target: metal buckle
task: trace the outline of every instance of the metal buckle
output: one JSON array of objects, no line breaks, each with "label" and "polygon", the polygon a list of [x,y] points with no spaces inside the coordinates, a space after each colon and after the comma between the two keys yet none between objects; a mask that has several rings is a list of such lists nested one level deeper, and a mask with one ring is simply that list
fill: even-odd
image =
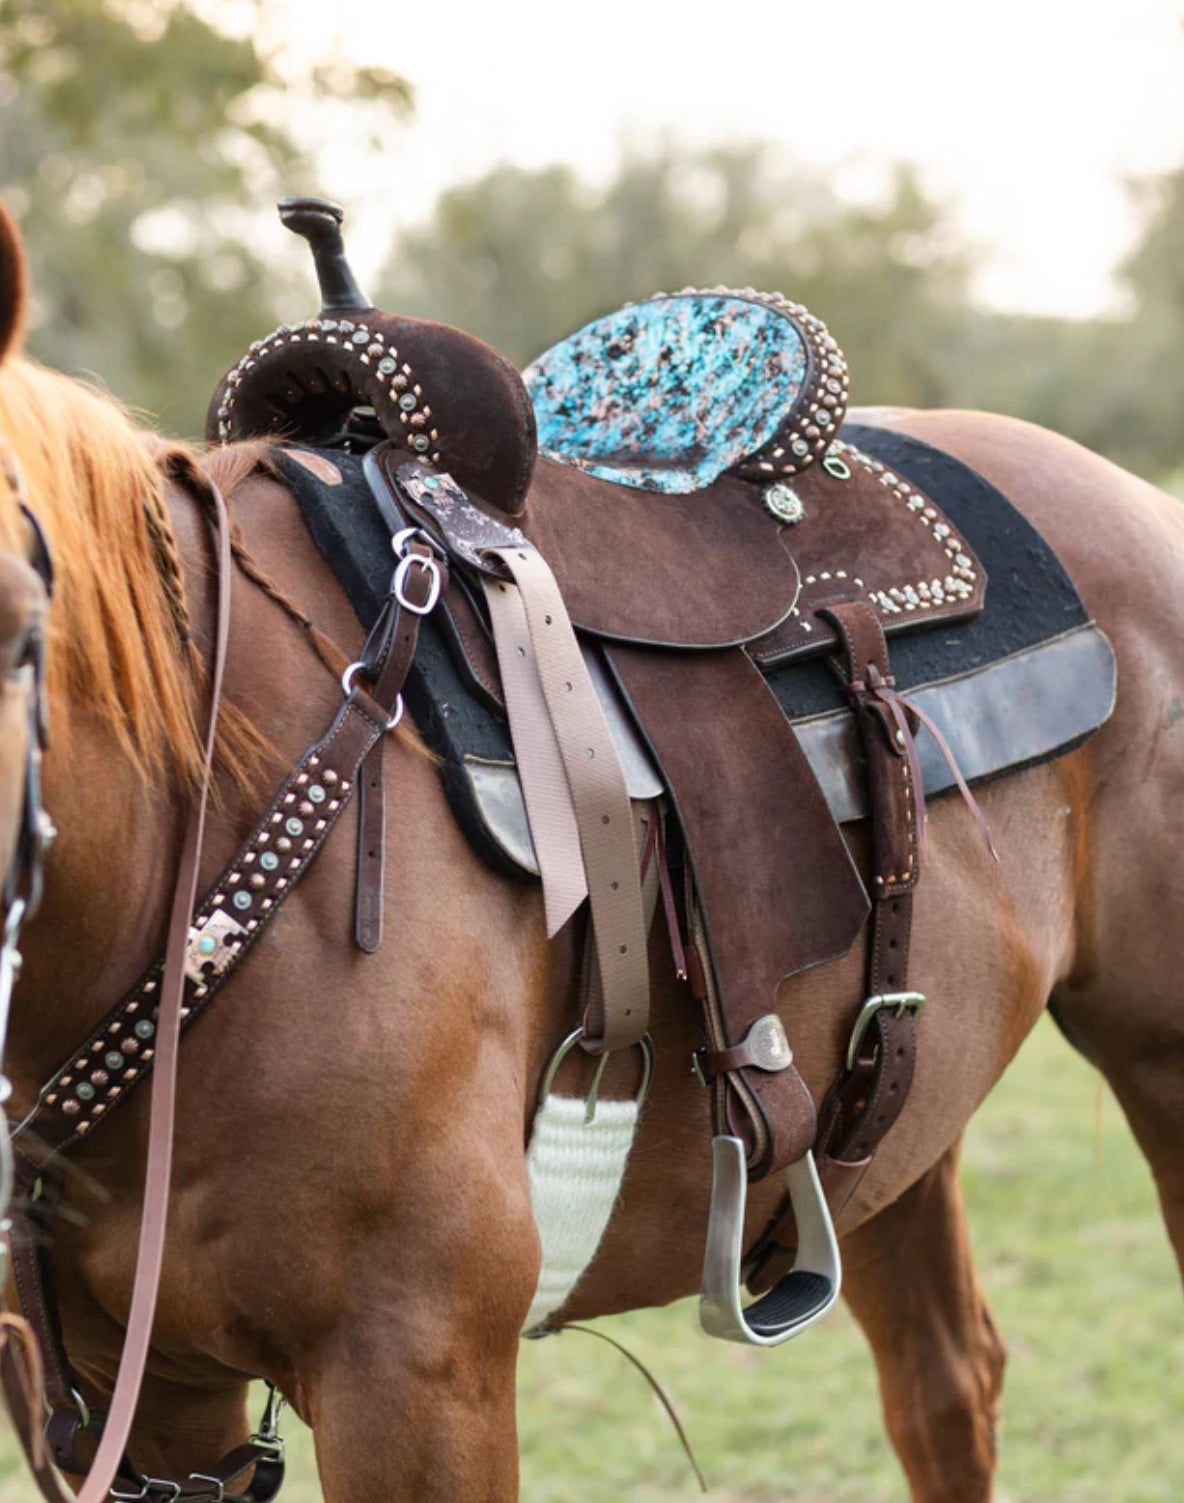
[{"label": "metal buckle", "polygon": [[866,1000],[854,1024],[847,1051],[846,1066],[848,1070],[854,1069],[862,1039],[876,1014],[885,1009],[895,1009],[898,1019],[907,1011],[911,1011],[915,1018],[921,1011],[925,1002],[924,994],[914,991],[875,994]]},{"label": "metal buckle", "polygon": [[181,1484],[167,1479],[145,1478],[139,1492],[133,1493],[119,1490],[114,1483],[108,1494],[109,1499],[116,1500],[120,1503],[141,1503],[157,1490],[168,1490],[167,1496],[163,1498],[162,1503],[174,1503],[181,1497],[182,1489]]},{"label": "metal buckle", "polygon": [[197,1472],[189,1474],[188,1481],[206,1483],[217,1489],[207,1503],[223,1503],[226,1498],[225,1485],[220,1478]]},{"label": "metal buckle", "polygon": [[[440,598],[443,581],[439,565],[434,556],[428,557],[408,552],[400,559],[393,576],[391,590],[401,607],[419,616],[426,616],[433,611]],[[431,581],[428,597],[424,604],[418,604],[410,599],[405,592],[406,581],[412,567],[420,567],[429,573]]]},{"label": "metal buckle", "polygon": [[[582,1028],[577,1028],[563,1040],[556,1050],[543,1074],[537,1098],[541,1104],[550,1093],[558,1069],[568,1054],[585,1036]],[[651,1038],[647,1032],[637,1043],[643,1058],[643,1069],[640,1087],[634,1098],[639,1108],[645,1103],[652,1082],[654,1063],[654,1051]],[[595,1120],[599,1089],[611,1052],[603,1050],[598,1059],[594,1076],[585,1101],[585,1125],[591,1125]]]},{"label": "metal buckle", "polygon": [[[439,551],[434,539],[421,527],[409,527],[401,530],[392,539],[392,548],[399,561],[392,580],[391,591],[401,606],[415,614],[423,616],[430,614],[438,602],[442,591],[443,581],[439,560]],[[410,600],[405,593],[405,583],[411,568],[416,565],[428,571],[432,580],[427,603],[419,605]],[[427,557],[409,551],[413,540],[427,547],[431,556]]]}]

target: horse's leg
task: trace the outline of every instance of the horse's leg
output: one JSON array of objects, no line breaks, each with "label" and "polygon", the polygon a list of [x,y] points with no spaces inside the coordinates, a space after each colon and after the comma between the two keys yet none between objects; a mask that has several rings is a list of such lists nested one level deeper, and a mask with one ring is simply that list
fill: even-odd
[{"label": "horse's leg", "polygon": [[506,1109],[498,1098],[510,1095],[501,1072],[489,1066],[484,1077],[492,1091],[484,1096],[479,1078],[468,1087],[471,1113],[446,1110],[432,1138],[400,1158],[397,1196],[336,1246],[333,1262],[342,1303],[310,1353],[296,1358],[303,1407],[314,1432],[318,1467],[326,1503],[455,1503],[458,1499],[513,1503],[517,1498],[516,1366],[520,1333],[536,1287],[541,1252],[531,1212],[521,1142],[521,1103]]},{"label": "horse's leg", "polygon": [[[318,1469],[326,1503],[373,1503],[376,1499],[452,1503],[459,1499],[514,1503],[518,1496],[518,1461],[515,1404],[515,1373],[520,1319],[513,1329],[484,1329],[476,1314],[430,1307],[445,1298],[430,1279],[402,1307],[384,1311],[376,1318],[363,1313],[336,1334],[311,1409]],[[497,1283],[492,1267],[483,1277]]]},{"label": "horse's leg", "polygon": [[1006,1350],[987,1309],[974,1270],[958,1176],[959,1142],[899,1199],[844,1239],[844,1293],[870,1344],[876,1361],[887,1429],[908,1478],[914,1503],[988,1503],[995,1466],[995,1432]]}]

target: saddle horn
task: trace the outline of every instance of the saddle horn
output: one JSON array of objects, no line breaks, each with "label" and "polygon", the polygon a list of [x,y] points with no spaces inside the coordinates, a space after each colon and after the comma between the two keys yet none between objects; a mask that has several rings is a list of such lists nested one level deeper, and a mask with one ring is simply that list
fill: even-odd
[{"label": "saddle horn", "polygon": [[519,374],[502,356],[478,339],[448,325],[390,314],[372,305],[357,284],[346,258],[342,233],[345,210],[319,196],[281,199],[277,208],[283,225],[310,243],[323,304],[318,316],[295,325],[285,324],[253,344],[217,387],[207,416],[207,440],[221,444],[260,436],[315,445],[333,442],[355,407],[370,407],[388,440],[407,455],[450,473],[464,489],[491,508],[513,517],[523,510],[537,450],[533,407]]},{"label": "saddle horn", "polygon": [[290,197],[279,200],[277,206],[280,220],[287,229],[308,241],[313,255],[324,311],[368,308],[374,306],[359,288],[346,257],[341,229],[345,215],[345,209],[330,200],[317,197]]}]

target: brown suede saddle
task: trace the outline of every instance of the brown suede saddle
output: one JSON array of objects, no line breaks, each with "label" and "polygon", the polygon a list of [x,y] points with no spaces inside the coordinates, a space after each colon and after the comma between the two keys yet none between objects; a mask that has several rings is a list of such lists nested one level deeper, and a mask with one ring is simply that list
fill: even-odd
[{"label": "brown suede saddle", "polygon": [[[654,765],[686,852],[692,983],[703,1007],[706,1044],[698,1066],[712,1093],[717,1139],[716,1200],[733,1208],[708,1241],[716,1334],[772,1345],[812,1322],[838,1294],[832,1235],[814,1183],[790,1180],[800,1224],[782,1218],[750,1262],[758,1286],[771,1282],[769,1249],[795,1237],[814,1261],[745,1314],[719,1291],[735,1280],[744,1179],[803,1166],[816,1145],[832,1203],[846,1198],[903,1104],[915,1051],[916,1000],[904,973],[882,975],[874,960],[846,1071],[818,1119],[773,1010],[782,979],[848,953],[874,909],[872,950],[906,948],[927,774],[916,749],[926,734],[955,762],[933,718],[896,691],[886,643],[972,622],[984,608],[986,572],[961,529],[916,482],[839,435],[849,393],[846,362],[822,322],[783,298],[719,288],[659,297],[594,323],[540,358],[523,377],[481,341],[442,325],[391,316],[369,305],[346,267],[338,211],[319,200],[287,200],[280,216],[313,245],[325,303],[320,315],[256,341],[220,385],[210,409],[208,436],[220,442],[265,435],[317,445],[333,442],[351,421],[383,439],[365,460],[372,491],[390,535],[421,526],[449,553],[453,576],[434,617],[452,659],[495,712],[506,702],[479,584],[493,552],[531,543],[549,566],[577,634]],[[850,699],[840,736],[808,755],[774,686],[785,667],[814,658]],[[865,814],[873,819],[868,870],[857,872],[838,821]],[[1093,657],[1101,699],[1113,690],[1109,655]],[[899,1096],[871,1125],[865,1109],[882,1088]],[[821,768],[828,761],[852,812],[841,813]],[[726,1162],[718,1146],[725,1137],[740,1157]]]}]

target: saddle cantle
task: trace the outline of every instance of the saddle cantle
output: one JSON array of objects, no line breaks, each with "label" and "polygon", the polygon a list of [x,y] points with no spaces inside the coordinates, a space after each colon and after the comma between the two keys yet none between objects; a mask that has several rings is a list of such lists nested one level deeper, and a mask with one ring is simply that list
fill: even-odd
[{"label": "saddle cantle", "polygon": [[729,469],[757,479],[796,475],[825,454],[841,423],[849,396],[848,369],[841,350],[820,319],[779,295],[718,287],[705,292],[691,289],[629,305],[591,323],[545,352],[523,374],[534,407],[541,451],[554,459],[616,484],[676,495],[702,490]]}]

